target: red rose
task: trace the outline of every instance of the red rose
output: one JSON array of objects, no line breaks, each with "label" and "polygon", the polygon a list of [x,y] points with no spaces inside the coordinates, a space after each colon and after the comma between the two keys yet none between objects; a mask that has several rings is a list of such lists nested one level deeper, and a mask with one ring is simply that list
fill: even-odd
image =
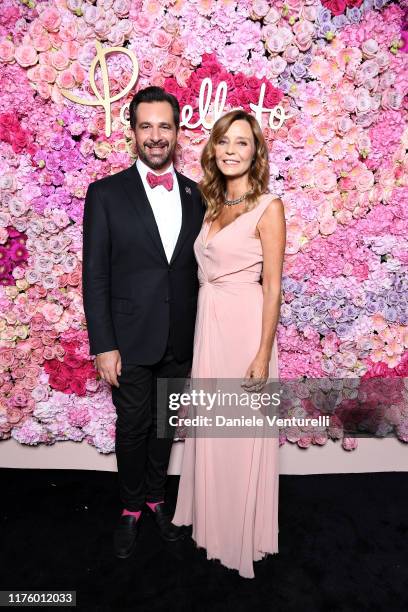
[{"label": "red rose", "polygon": [[234,92],[228,93],[227,100],[228,104],[232,107],[236,107],[240,106],[240,102],[239,95],[237,91],[232,91]]},{"label": "red rose", "polygon": [[281,100],[283,96],[283,91],[282,93],[279,89],[275,88],[271,85],[268,85],[270,86],[266,88],[264,101],[267,107],[272,108],[278,104]]},{"label": "red rose", "polygon": [[253,76],[252,76],[247,79],[247,84],[249,88],[255,90],[259,90],[260,86],[260,82],[259,79]]},{"label": "red rose", "polygon": [[62,361],[60,369],[59,374],[68,380],[70,380],[74,375],[74,373],[70,367],[68,366],[63,362]]},{"label": "red rose", "polygon": [[323,4],[325,8],[329,9],[333,16],[334,15],[339,15],[344,13],[346,8],[346,1],[344,0],[323,0]]},{"label": "red rose", "polygon": [[14,138],[11,144],[12,144],[13,151],[16,153],[21,153],[24,149],[27,143],[25,138]]},{"label": "red rose", "polygon": [[244,85],[246,78],[242,73],[238,73],[234,75],[234,79],[235,87],[238,88],[242,87]]},{"label": "red rose", "polygon": [[193,93],[190,89],[185,89],[180,96],[179,100],[180,106],[191,105],[192,107],[196,106],[197,102],[197,95]]},{"label": "red rose", "polygon": [[70,385],[69,385],[72,392],[76,395],[80,396],[84,396],[86,393],[86,386],[84,381],[82,380],[74,379],[70,381]]},{"label": "red rose", "polygon": [[66,355],[64,359],[64,363],[71,368],[78,368],[80,367],[82,363],[82,359],[78,359],[75,355]]},{"label": "red rose", "polygon": [[229,91],[230,91],[235,88],[234,78],[232,74],[231,73],[227,73],[223,76],[223,80],[226,82],[228,90]]},{"label": "red rose", "polygon": [[201,67],[196,70],[193,74],[194,74],[196,78],[203,80],[205,78],[210,76],[211,74],[207,66],[205,67]]},{"label": "red rose", "polygon": [[52,373],[49,377],[49,383],[52,388],[62,392],[66,390],[67,386],[67,379],[59,375],[53,374]]},{"label": "red rose", "polygon": [[174,95],[177,95],[180,89],[181,89],[178,84],[175,78],[173,77],[167,77],[165,80],[164,86],[165,90]]},{"label": "red rose", "polygon": [[57,359],[53,359],[49,360],[44,361],[44,368],[47,374],[55,374],[59,372],[60,366],[61,361],[60,363]]},{"label": "red rose", "polygon": [[360,7],[363,2],[363,0],[346,0],[347,7],[351,8],[356,7]]},{"label": "red rose", "polygon": [[17,128],[19,124],[17,118],[11,113],[2,113],[4,114],[0,114],[0,125],[4,127],[5,129],[9,130],[13,129],[13,130]]},{"label": "red rose", "polygon": [[202,79],[198,78],[196,74],[197,73],[193,73],[190,78],[189,81],[189,86],[194,93],[198,94],[200,90]]},{"label": "red rose", "polygon": [[248,106],[249,100],[249,95],[245,88],[243,88],[239,90],[238,94],[241,106]]},{"label": "red rose", "polygon": [[408,359],[403,360],[395,367],[395,371],[398,376],[404,377],[408,377]]},{"label": "red rose", "polygon": [[258,102],[259,98],[259,89],[247,89],[246,91],[248,99],[248,102],[255,104]]}]

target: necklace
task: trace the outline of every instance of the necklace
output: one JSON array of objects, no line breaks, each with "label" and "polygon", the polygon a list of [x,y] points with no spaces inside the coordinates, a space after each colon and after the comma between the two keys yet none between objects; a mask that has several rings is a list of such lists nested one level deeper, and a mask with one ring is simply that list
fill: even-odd
[{"label": "necklace", "polygon": [[251,191],[248,191],[238,198],[233,200],[228,200],[226,197],[224,200],[224,205],[229,206],[235,205],[240,203],[253,191],[249,190]]}]

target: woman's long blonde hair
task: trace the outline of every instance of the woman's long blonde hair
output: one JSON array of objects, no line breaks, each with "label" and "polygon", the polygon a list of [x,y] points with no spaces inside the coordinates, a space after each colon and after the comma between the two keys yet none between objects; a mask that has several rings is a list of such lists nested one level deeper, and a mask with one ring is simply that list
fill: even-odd
[{"label": "woman's long blonde hair", "polygon": [[213,221],[220,213],[224,203],[226,184],[225,177],[217,166],[215,158],[215,146],[228,130],[232,123],[238,120],[245,120],[250,124],[255,142],[255,155],[249,171],[249,187],[252,193],[247,197],[245,211],[252,210],[261,194],[268,192],[269,174],[268,151],[260,126],[255,118],[244,110],[237,109],[227,113],[216,121],[212,129],[209,139],[204,148],[201,157],[201,163],[204,173],[203,179],[198,185],[207,205],[206,220]]}]

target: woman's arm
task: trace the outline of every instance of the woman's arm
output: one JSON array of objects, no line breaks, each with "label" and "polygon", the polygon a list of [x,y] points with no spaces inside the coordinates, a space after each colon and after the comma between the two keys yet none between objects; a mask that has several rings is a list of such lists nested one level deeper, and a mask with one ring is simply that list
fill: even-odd
[{"label": "woman's arm", "polygon": [[269,374],[269,363],[271,356],[273,344],[279,320],[281,300],[281,282],[286,241],[286,227],[283,202],[280,198],[275,198],[269,204],[262,215],[257,225],[262,246],[263,256],[263,281],[262,285],[263,293],[262,331],[260,344],[258,352],[246,373],[246,377],[260,378],[265,379]]}]

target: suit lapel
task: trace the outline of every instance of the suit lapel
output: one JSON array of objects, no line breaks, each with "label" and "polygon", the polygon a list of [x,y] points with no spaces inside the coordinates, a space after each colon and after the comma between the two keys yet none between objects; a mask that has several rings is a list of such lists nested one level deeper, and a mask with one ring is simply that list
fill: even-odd
[{"label": "suit lapel", "polygon": [[134,205],[139,216],[155,246],[163,258],[167,263],[167,259],[152,208],[149,201],[141,178],[135,163],[128,169],[126,177],[128,180],[124,181],[124,186],[128,197]]},{"label": "suit lapel", "polygon": [[[125,175],[124,188],[129,199],[134,205],[145,228],[153,243],[164,260],[168,264],[167,257],[161,239],[152,208],[149,201],[141,178],[135,163],[134,162]],[[175,171],[178,182],[182,209],[182,220],[180,232],[171,258],[170,265],[171,265],[181,250],[182,246],[189,234],[191,229],[192,211],[192,191],[182,175],[177,171]]]},{"label": "suit lapel", "polygon": [[192,210],[192,192],[184,178],[178,171],[175,171],[178,182],[181,202],[182,210],[182,222],[181,227],[177,241],[170,261],[170,265],[174,262],[191,230]]}]

